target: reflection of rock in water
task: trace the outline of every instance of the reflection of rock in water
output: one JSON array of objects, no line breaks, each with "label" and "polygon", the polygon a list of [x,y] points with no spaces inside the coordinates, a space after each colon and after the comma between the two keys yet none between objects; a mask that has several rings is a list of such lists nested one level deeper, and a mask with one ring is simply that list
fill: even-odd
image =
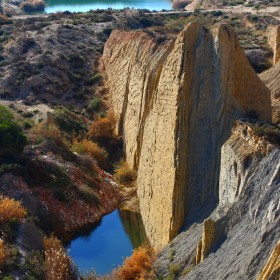
[{"label": "reflection of rock in water", "polygon": [[125,210],[119,210],[120,217],[124,228],[132,244],[133,248],[136,248],[140,246],[145,241],[146,237],[146,235],[142,219],[140,214],[139,213]]}]

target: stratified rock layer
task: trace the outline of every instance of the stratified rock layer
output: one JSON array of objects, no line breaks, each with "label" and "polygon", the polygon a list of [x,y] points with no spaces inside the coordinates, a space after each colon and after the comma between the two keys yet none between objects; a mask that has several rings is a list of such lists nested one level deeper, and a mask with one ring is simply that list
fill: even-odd
[{"label": "stratified rock layer", "polygon": [[273,122],[278,123],[280,123],[280,61],[268,70],[260,74],[260,77],[271,91],[272,107],[272,116]]},{"label": "stratified rock layer", "polygon": [[[170,274],[169,267],[177,265],[178,275],[176,279],[183,280],[213,280],[238,280],[242,279],[255,280],[259,277],[268,277],[263,279],[279,279],[279,248],[274,250],[277,243],[280,239],[280,218],[279,214],[280,206],[280,196],[279,192],[280,182],[280,148],[267,141],[266,144],[264,137],[259,137],[251,130],[256,124],[238,122],[234,128],[231,136],[223,146],[221,155],[222,163],[227,162],[221,166],[221,173],[230,169],[234,170],[237,164],[237,177],[239,174],[243,187],[237,191],[237,181],[230,176],[224,179],[220,184],[220,188],[232,190],[231,201],[226,203],[227,197],[221,194],[221,203],[209,216],[215,223],[214,246],[210,246],[210,251],[207,257],[195,267],[193,260],[202,256],[197,254],[198,242],[201,237],[204,223],[195,223],[186,231],[179,234],[170,244],[166,245],[159,255],[155,267],[157,276],[166,277]],[[169,261],[172,251],[174,256],[173,260]],[[228,155],[227,151],[231,148],[232,152]],[[241,149],[246,152],[241,156]],[[183,271],[190,271],[187,275]],[[212,234],[208,235],[211,239]]]},{"label": "stratified rock layer", "polygon": [[280,25],[273,27],[269,32],[268,37],[268,41],[271,46],[273,50],[273,64],[276,64],[280,59]]},{"label": "stratified rock layer", "polygon": [[176,40],[159,47],[155,40],[143,32],[128,32],[114,31],[105,46],[103,59],[107,74],[113,109],[118,118],[118,133],[124,137],[127,162],[138,171],[137,186],[141,212],[147,235],[153,246],[159,249],[175,237],[186,219],[190,216],[194,220],[214,208],[218,199],[218,185],[220,162],[220,148],[229,136],[233,121],[242,115],[251,114],[257,115],[262,119],[269,120],[271,115],[270,93],[259,79],[249,64],[231,27],[224,25],[217,25],[210,31],[196,23],[191,23],[179,34]]}]

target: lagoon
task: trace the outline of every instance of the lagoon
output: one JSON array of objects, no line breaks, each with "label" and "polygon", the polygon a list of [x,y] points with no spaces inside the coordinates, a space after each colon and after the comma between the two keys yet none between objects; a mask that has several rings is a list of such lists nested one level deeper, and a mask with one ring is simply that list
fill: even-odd
[{"label": "lagoon", "polygon": [[46,9],[46,13],[54,13],[59,11],[82,12],[88,12],[89,10],[102,9],[106,9],[110,8],[115,9],[122,9],[127,7],[137,9],[148,9],[152,11],[154,10],[159,11],[163,9],[168,10],[172,10],[172,2],[169,0],[101,0],[81,0],[83,1],[77,0],[46,0],[47,5]]},{"label": "lagoon", "polygon": [[111,272],[115,268],[122,264],[124,259],[132,254],[134,248],[138,247],[146,240],[144,228],[140,214],[124,210],[116,210],[110,214],[105,216],[100,222],[92,227],[92,229],[72,240],[68,248],[68,253],[73,260],[80,272],[85,273],[89,272],[93,270],[98,274],[103,275]]}]

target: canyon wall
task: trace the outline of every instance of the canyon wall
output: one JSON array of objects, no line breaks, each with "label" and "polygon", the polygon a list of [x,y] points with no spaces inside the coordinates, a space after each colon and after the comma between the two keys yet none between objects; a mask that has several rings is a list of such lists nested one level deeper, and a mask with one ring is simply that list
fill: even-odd
[{"label": "canyon wall", "polygon": [[155,39],[143,32],[131,32],[113,31],[105,46],[103,58],[113,109],[118,119],[117,133],[124,138],[127,162],[138,171],[137,184],[141,212],[147,235],[154,247],[160,249],[176,236],[185,222],[190,223],[208,214],[216,205],[219,198],[218,183],[219,179],[221,147],[229,137],[234,120],[246,116],[253,116],[265,120],[270,120],[271,112],[270,93],[252,69],[239,45],[237,38],[230,26],[219,24],[208,30],[197,23],[189,23],[176,39],[159,45]]},{"label": "canyon wall", "polygon": [[[215,279],[224,280],[228,279],[233,280],[246,279],[250,280],[261,279],[278,279],[279,272],[280,208],[280,196],[279,192],[280,180],[280,151],[279,146],[272,144],[264,137],[259,137],[253,132],[261,123],[236,122],[230,137],[222,147],[221,160],[221,175],[230,172],[230,176],[225,176],[220,183],[220,204],[211,214],[205,222],[194,224],[186,231],[181,233],[160,252],[155,267],[157,276],[167,277],[170,273],[169,267],[177,266],[177,274],[176,279],[197,279],[204,280]],[[208,253],[204,259],[201,258],[203,241]],[[214,231],[206,222],[211,219],[215,223]],[[171,252],[175,257],[170,260]],[[227,188],[228,192],[224,193]]]},{"label": "canyon wall", "polygon": [[280,124],[280,61],[278,61],[273,67],[259,75],[271,92],[272,110],[272,119],[274,123],[276,123]]}]

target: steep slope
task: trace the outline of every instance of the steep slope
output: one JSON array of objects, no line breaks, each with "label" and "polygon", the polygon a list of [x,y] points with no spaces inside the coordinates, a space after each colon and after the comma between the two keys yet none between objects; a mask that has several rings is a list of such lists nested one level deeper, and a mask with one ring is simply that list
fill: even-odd
[{"label": "steep slope", "polygon": [[278,123],[280,123],[280,61],[277,62],[272,68],[268,70],[261,74],[260,73],[260,77],[271,91],[272,107],[272,116],[273,122]]},{"label": "steep slope", "polygon": [[[220,204],[210,216],[215,225],[214,236],[212,231],[206,228],[206,224],[196,224],[175,238],[172,243],[164,248],[157,261],[157,275],[167,276],[170,272],[168,268],[177,265],[178,269],[177,279],[199,279],[203,280],[226,279],[257,279],[259,274],[261,279],[279,279],[274,277],[268,278],[269,275],[279,276],[277,257],[277,247],[272,255],[272,253],[280,238],[279,202],[280,170],[280,149],[266,141],[263,137],[258,137],[253,131],[253,125],[238,123],[234,129],[231,136],[222,147],[221,162],[221,175],[224,179],[220,181]],[[193,260],[197,255],[197,244],[201,238],[206,245],[204,247],[208,248],[208,255],[196,266]],[[174,258],[170,261],[170,253],[173,252]],[[230,195],[226,196],[225,189]],[[226,172],[229,176],[223,176]],[[240,185],[239,190],[235,189]]]},{"label": "steep slope", "polygon": [[190,23],[179,35],[175,42],[158,46],[155,40],[142,32],[113,32],[105,46],[103,59],[108,77],[107,83],[111,93],[113,109],[119,120],[118,133],[124,137],[127,160],[132,167],[138,170],[137,186],[141,212],[147,235],[155,248],[161,248],[178,234],[184,222],[192,222],[206,215],[215,207],[218,199],[218,185],[220,162],[220,150],[223,143],[228,139],[233,121],[239,117],[252,114],[266,120],[270,120],[271,108],[269,91],[259,79],[249,64],[231,27],[226,25],[217,25],[210,31],[196,23]]}]

